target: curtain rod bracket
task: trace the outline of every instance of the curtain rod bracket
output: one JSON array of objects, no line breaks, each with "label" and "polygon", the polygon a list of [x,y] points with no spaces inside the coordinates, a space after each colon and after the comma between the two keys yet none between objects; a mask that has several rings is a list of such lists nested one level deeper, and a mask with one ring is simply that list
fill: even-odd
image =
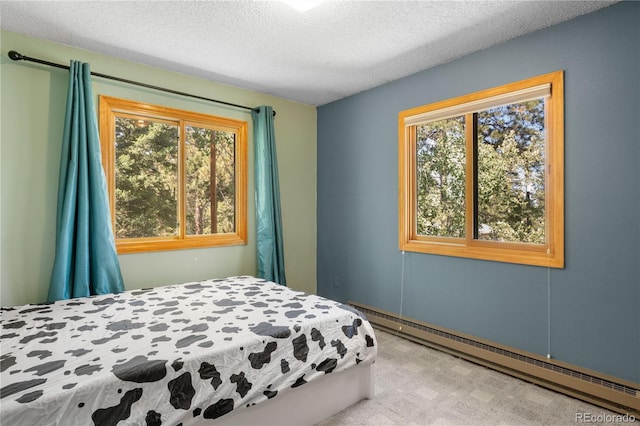
[{"label": "curtain rod bracket", "polygon": [[[91,75],[135,85],[179,95],[203,100],[252,111],[258,111],[259,108],[250,107],[209,98],[199,96],[151,85],[121,78],[98,73],[91,72]],[[12,49],[8,54],[9,58],[15,61],[23,60],[52,66],[59,68],[69,69],[70,67],[42,60],[28,57]],[[273,111],[273,116],[276,117],[276,110]]]}]

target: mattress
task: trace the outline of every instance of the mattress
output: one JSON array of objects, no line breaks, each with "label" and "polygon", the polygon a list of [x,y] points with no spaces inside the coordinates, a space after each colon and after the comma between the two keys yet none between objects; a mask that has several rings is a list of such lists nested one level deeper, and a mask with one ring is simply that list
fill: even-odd
[{"label": "mattress", "polygon": [[53,424],[104,425],[127,424],[153,425],[213,421],[233,411],[249,407],[300,387],[316,379],[361,363],[373,363],[378,348],[373,330],[364,316],[350,306],[252,277],[241,276],[62,301],[46,304],[1,308],[0,403],[2,424]]}]

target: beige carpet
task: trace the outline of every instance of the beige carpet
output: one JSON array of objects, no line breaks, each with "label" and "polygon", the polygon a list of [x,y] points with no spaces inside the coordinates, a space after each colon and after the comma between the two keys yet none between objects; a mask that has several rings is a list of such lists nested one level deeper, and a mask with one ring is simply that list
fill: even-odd
[{"label": "beige carpet", "polygon": [[[387,332],[376,330],[379,354],[376,363],[376,397],[371,400],[364,400],[322,422],[319,426],[346,425],[508,425],[518,426],[529,425],[568,425],[629,424],[612,422],[618,414],[469,362],[407,340]],[[605,421],[596,423],[598,416]],[[636,421],[633,425],[638,426],[640,422]]]}]

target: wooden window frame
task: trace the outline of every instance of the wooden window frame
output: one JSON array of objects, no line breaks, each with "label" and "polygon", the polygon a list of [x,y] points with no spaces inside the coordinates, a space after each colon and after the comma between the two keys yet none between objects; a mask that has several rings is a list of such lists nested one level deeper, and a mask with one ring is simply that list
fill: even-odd
[{"label": "wooden window frame", "polygon": [[[563,70],[458,97],[399,112],[399,250],[529,265],[564,268],[564,101]],[[548,86],[549,94],[545,101],[545,243],[541,244],[479,240],[473,238],[473,180],[474,162],[472,126],[466,126],[466,166],[465,238],[431,237],[417,234],[416,165],[416,121],[422,116],[445,114],[448,110],[466,109],[467,117],[474,112],[474,105],[482,105],[492,98],[507,98],[540,86]]]},{"label": "wooden window frame", "polygon": [[134,115],[162,121],[179,122],[180,141],[178,146],[179,152],[179,179],[182,183],[186,180],[184,162],[184,143],[185,127],[191,125],[222,131],[228,131],[236,133],[235,150],[235,231],[230,233],[199,235],[186,235],[185,204],[186,191],[184,183],[180,184],[180,194],[178,198],[178,220],[180,224],[178,235],[169,237],[159,237],[116,239],[116,246],[118,254],[223,246],[247,244],[247,166],[248,126],[247,122],[129,100],[99,95],[100,136],[103,168],[104,168],[110,205],[112,224],[115,233],[115,122],[116,116]]}]

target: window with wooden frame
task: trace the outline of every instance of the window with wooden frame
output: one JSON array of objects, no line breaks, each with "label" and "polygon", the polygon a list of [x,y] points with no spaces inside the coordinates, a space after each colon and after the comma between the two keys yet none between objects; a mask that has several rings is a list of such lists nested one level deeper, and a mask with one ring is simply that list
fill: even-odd
[{"label": "window with wooden frame", "polygon": [[558,71],[525,80],[400,112],[399,117],[399,245],[401,250],[559,268],[564,267],[564,120],[563,71]]},{"label": "window with wooden frame", "polygon": [[101,150],[110,201],[112,220],[118,253],[124,253],[245,244],[247,231],[247,122],[111,97],[99,96]]}]

